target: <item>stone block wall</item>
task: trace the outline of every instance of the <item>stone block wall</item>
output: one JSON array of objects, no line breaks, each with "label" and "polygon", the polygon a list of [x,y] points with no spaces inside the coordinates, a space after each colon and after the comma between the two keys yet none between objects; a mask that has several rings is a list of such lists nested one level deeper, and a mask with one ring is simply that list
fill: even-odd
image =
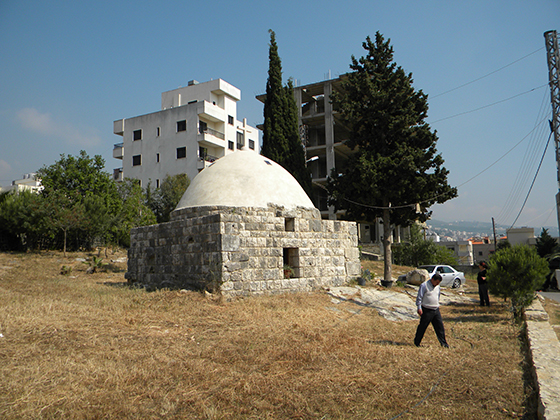
[{"label": "stone block wall", "polygon": [[[317,209],[286,210],[280,207],[270,206],[266,208],[214,207],[188,208],[174,212],[169,223],[134,229],[131,235],[131,247],[129,251],[129,268],[126,277],[149,288],[157,287],[214,289],[219,285],[221,292],[229,296],[314,290],[323,286],[339,286],[360,275],[360,267],[356,224],[352,222],[321,220]],[[294,269],[294,277],[284,278],[283,267],[286,262]]]}]

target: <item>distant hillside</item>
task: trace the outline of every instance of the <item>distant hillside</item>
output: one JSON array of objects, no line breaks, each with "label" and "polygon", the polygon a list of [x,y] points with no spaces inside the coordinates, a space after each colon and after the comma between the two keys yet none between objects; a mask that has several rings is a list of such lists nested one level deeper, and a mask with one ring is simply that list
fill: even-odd
[{"label": "distant hillside", "polygon": [[[426,223],[431,231],[436,233],[440,236],[448,236],[457,240],[466,239],[470,237],[483,236],[493,237],[493,230],[492,223],[488,222],[463,221],[445,222],[435,220],[429,220]],[[510,226],[496,225],[496,236],[499,237],[506,234],[506,231]],[[554,237],[559,237],[558,227],[546,226],[550,235]],[[543,227],[533,227],[535,231],[535,236],[539,236]]]}]

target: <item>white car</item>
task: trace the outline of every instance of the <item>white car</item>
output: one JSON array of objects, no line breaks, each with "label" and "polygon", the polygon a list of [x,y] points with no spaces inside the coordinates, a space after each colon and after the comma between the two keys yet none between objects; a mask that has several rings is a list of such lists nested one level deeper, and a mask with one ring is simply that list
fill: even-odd
[{"label": "white car", "polygon": [[452,267],[447,265],[424,265],[417,268],[428,270],[430,279],[437,271],[442,277],[441,286],[449,286],[453,288],[457,288],[464,284],[465,284],[466,280],[463,272],[459,272]]}]

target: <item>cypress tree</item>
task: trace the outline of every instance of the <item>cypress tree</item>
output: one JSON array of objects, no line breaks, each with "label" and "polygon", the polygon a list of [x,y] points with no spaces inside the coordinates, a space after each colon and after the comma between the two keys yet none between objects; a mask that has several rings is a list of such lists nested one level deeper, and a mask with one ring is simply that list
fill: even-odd
[{"label": "cypress tree", "polygon": [[293,82],[290,78],[286,86],[282,86],[282,76],[281,61],[279,57],[274,31],[270,30],[269,67],[264,108],[264,122],[263,143],[261,154],[273,160],[290,172],[308,194],[311,195],[311,178],[306,166],[304,149],[299,134],[298,111],[293,92]]},{"label": "cypress tree", "polygon": [[266,97],[264,105],[264,122],[263,143],[261,154],[282,165],[282,160],[287,156],[288,152],[287,142],[284,133],[284,112],[285,92],[282,83],[282,74],[281,61],[278,52],[274,31],[269,30],[270,36],[269,59],[269,66],[267,83],[266,88]]}]

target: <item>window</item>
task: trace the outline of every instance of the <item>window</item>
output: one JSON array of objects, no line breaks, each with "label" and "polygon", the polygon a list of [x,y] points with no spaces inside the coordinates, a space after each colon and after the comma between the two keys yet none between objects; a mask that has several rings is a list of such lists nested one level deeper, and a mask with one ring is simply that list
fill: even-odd
[{"label": "window", "polygon": [[176,155],[177,153],[177,159],[184,158],[186,157],[186,147],[178,147],[177,150]]},{"label": "window", "polygon": [[158,137],[162,134],[161,133],[160,127],[156,127],[156,137]]},{"label": "window", "polygon": [[295,218],[285,218],[285,231],[294,232],[295,230]]},{"label": "window", "polygon": [[208,128],[207,123],[203,121],[199,121],[199,133],[202,134],[206,133]]},{"label": "window", "polygon": [[237,132],[237,149],[241,149],[244,147],[245,143],[244,133],[242,132]]},{"label": "window", "polygon": [[228,141],[228,149],[230,150],[234,150],[234,145],[233,141]]},{"label": "window", "polygon": [[233,116],[229,115],[228,118],[228,124],[232,125],[234,124],[234,120]]},{"label": "window", "polygon": [[133,141],[140,140],[142,139],[142,130],[140,129],[133,131]]},{"label": "window", "polygon": [[160,180],[158,179],[156,179],[156,188],[160,188]]},{"label": "window", "polygon": [[183,121],[177,121],[177,132],[187,131],[186,130],[186,120],[181,120]]},{"label": "window", "polygon": [[141,165],[141,155],[134,155],[132,158],[132,164],[133,166],[137,166]]},{"label": "window", "polygon": [[254,140],[249,140],[249,147],[251,150],[255,150],[255,144]]},{"label": "window", "polygon": [[158,152],[156,155],[156,162],[159,163],[160,161],[160,155]]}]

